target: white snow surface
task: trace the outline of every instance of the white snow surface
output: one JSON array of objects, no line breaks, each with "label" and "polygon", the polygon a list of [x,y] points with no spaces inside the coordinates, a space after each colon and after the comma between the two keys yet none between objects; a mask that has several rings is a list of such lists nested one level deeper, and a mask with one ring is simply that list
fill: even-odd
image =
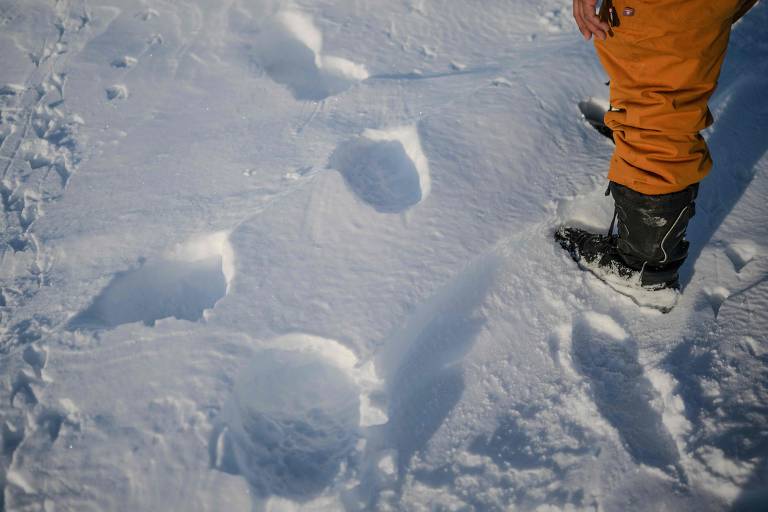
[{"label": "white snow surface", "polygon": [[706,134],[717,165],[701,189],[689,236],[693,250],[683,270],[684,292],[669,315],[638,306],[574,264],[553,240],[554,229],[565,223],[606,230],[613,206],[603,194],[612,146],[581,117],[578,103],[605,104],[606,79],[591,45],[580,40],[566,0],[273,0],[0,0],[0,153],[3,236],[0,270],[0,510],[15,511],[555,511],[690,511],[767,510],[768,498],[768,229],[764,197],[768,196],[768,5],[762,1],[735,28],[718,90],[710,103],[717,122]]}]

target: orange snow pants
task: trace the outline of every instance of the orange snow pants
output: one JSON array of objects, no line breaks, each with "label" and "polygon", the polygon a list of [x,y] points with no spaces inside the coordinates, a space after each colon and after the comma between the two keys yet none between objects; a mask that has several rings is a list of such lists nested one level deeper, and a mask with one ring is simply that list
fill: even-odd
[{"label": "orange snow pants", "polygon": [[[715,89],[726,51],[732,24],[754,4],[757,0],[612,0],[603,2],[612,5],[615,13],[612,32],[605,41],[595,40],[597,53],[610,78],[610,101],[612,108],[605,116],[605,124],[613,130],[616,147],[610,164],[609,179],[644,194],[654,195],[676,192],[702,180],[712,167],[712,160],[705,142],[699,132],[714,121],[706,103]],[[600,17],[609,14],[605,5]]]}]

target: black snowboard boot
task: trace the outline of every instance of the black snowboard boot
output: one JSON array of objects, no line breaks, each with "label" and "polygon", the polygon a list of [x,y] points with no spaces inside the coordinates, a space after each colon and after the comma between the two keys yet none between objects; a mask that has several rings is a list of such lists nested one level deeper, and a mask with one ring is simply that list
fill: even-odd
[{"label": "black snowboard boot", "polygon": [[698,189],[697,183],[679,192],[661,195],[645,195],[611,181],[608,188],[614,199],[616,207],[614,222],[617,226],[617,234],[613,233],[613,221],[607,235],[594,234],[578,228],[562,227],[555,233],[555,238],[571,255],[574,260],[606,281],[616,282],[617,278],[622,285],[640,287],[648,291],[679,288],[678,271],[687,256],[688,242],[684,239],[688,221],[694,216],[694,202]]}]

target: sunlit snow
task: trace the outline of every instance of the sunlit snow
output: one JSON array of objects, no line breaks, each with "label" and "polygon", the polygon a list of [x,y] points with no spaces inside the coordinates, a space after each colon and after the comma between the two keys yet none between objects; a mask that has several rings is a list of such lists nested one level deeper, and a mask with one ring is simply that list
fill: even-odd
[{"label": "sunlit snow", "polygon": [[735,26],[718,90],[710,102],[717,123],[705,133],[717,164],[701,189],[689,234],[693,249],[682,273],[684,292],[670,314],[639,306],[576,266],[551,238],[564,222],[605,231],[613,212],[605,177],[613,145],[587,122],[607,105],[606,78],[590,44],[580,40],[566,0],[294,0],[190,0],[1,0],[0,7],[0,195],[3,221],[0,278],[0,511],[555,511],[762,511],[768,503],[768,226],[764,201],[768,193],[768,5],[763,1]]}]

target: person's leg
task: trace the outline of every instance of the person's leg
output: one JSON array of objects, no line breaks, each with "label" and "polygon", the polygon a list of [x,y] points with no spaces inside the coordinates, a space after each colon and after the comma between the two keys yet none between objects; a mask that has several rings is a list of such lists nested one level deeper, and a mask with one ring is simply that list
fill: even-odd
[{"label": "person's leg", "polygon": [[754,0],[693,0],[686,2],[671,0],[618,0],[612,2],[614,27],[608,39],[595,42],[598,54],[611,79],[611,110],[605,116],[606,125],[613,131],[616,147],[609,170],[610,190],[616,205],[617,234],[599,235],[578,228],[562,227],[555,234],[555,239],[583,266],[610,283],[617,278],[627,285],[659,290],[678,287],[678,270],[687,256],[688,242],[684,240],[687,224],[693,214],[698,185],[713,165],[707,147],[699,132],[713,122],[706,103],[715,88],[726,50],[732,22],[754,4]]},{"label": "person's leg", "polygon": [[596,40],[595,45],[599,58],[610,78],[610,101],[612,109],[605,116],[606,125],[613,130],[616,146],[609,170],[609,180],[644,194],[654,195],[678,192],[703,179],[713,165],[706,144],[699,132],[713,122],[706,103],[715,89],[726,50],[732,22],[745,3],[741,0],[701,0],[682,2],[671,0],[617,0],[612,2],[619,22],[605,41]]}]

